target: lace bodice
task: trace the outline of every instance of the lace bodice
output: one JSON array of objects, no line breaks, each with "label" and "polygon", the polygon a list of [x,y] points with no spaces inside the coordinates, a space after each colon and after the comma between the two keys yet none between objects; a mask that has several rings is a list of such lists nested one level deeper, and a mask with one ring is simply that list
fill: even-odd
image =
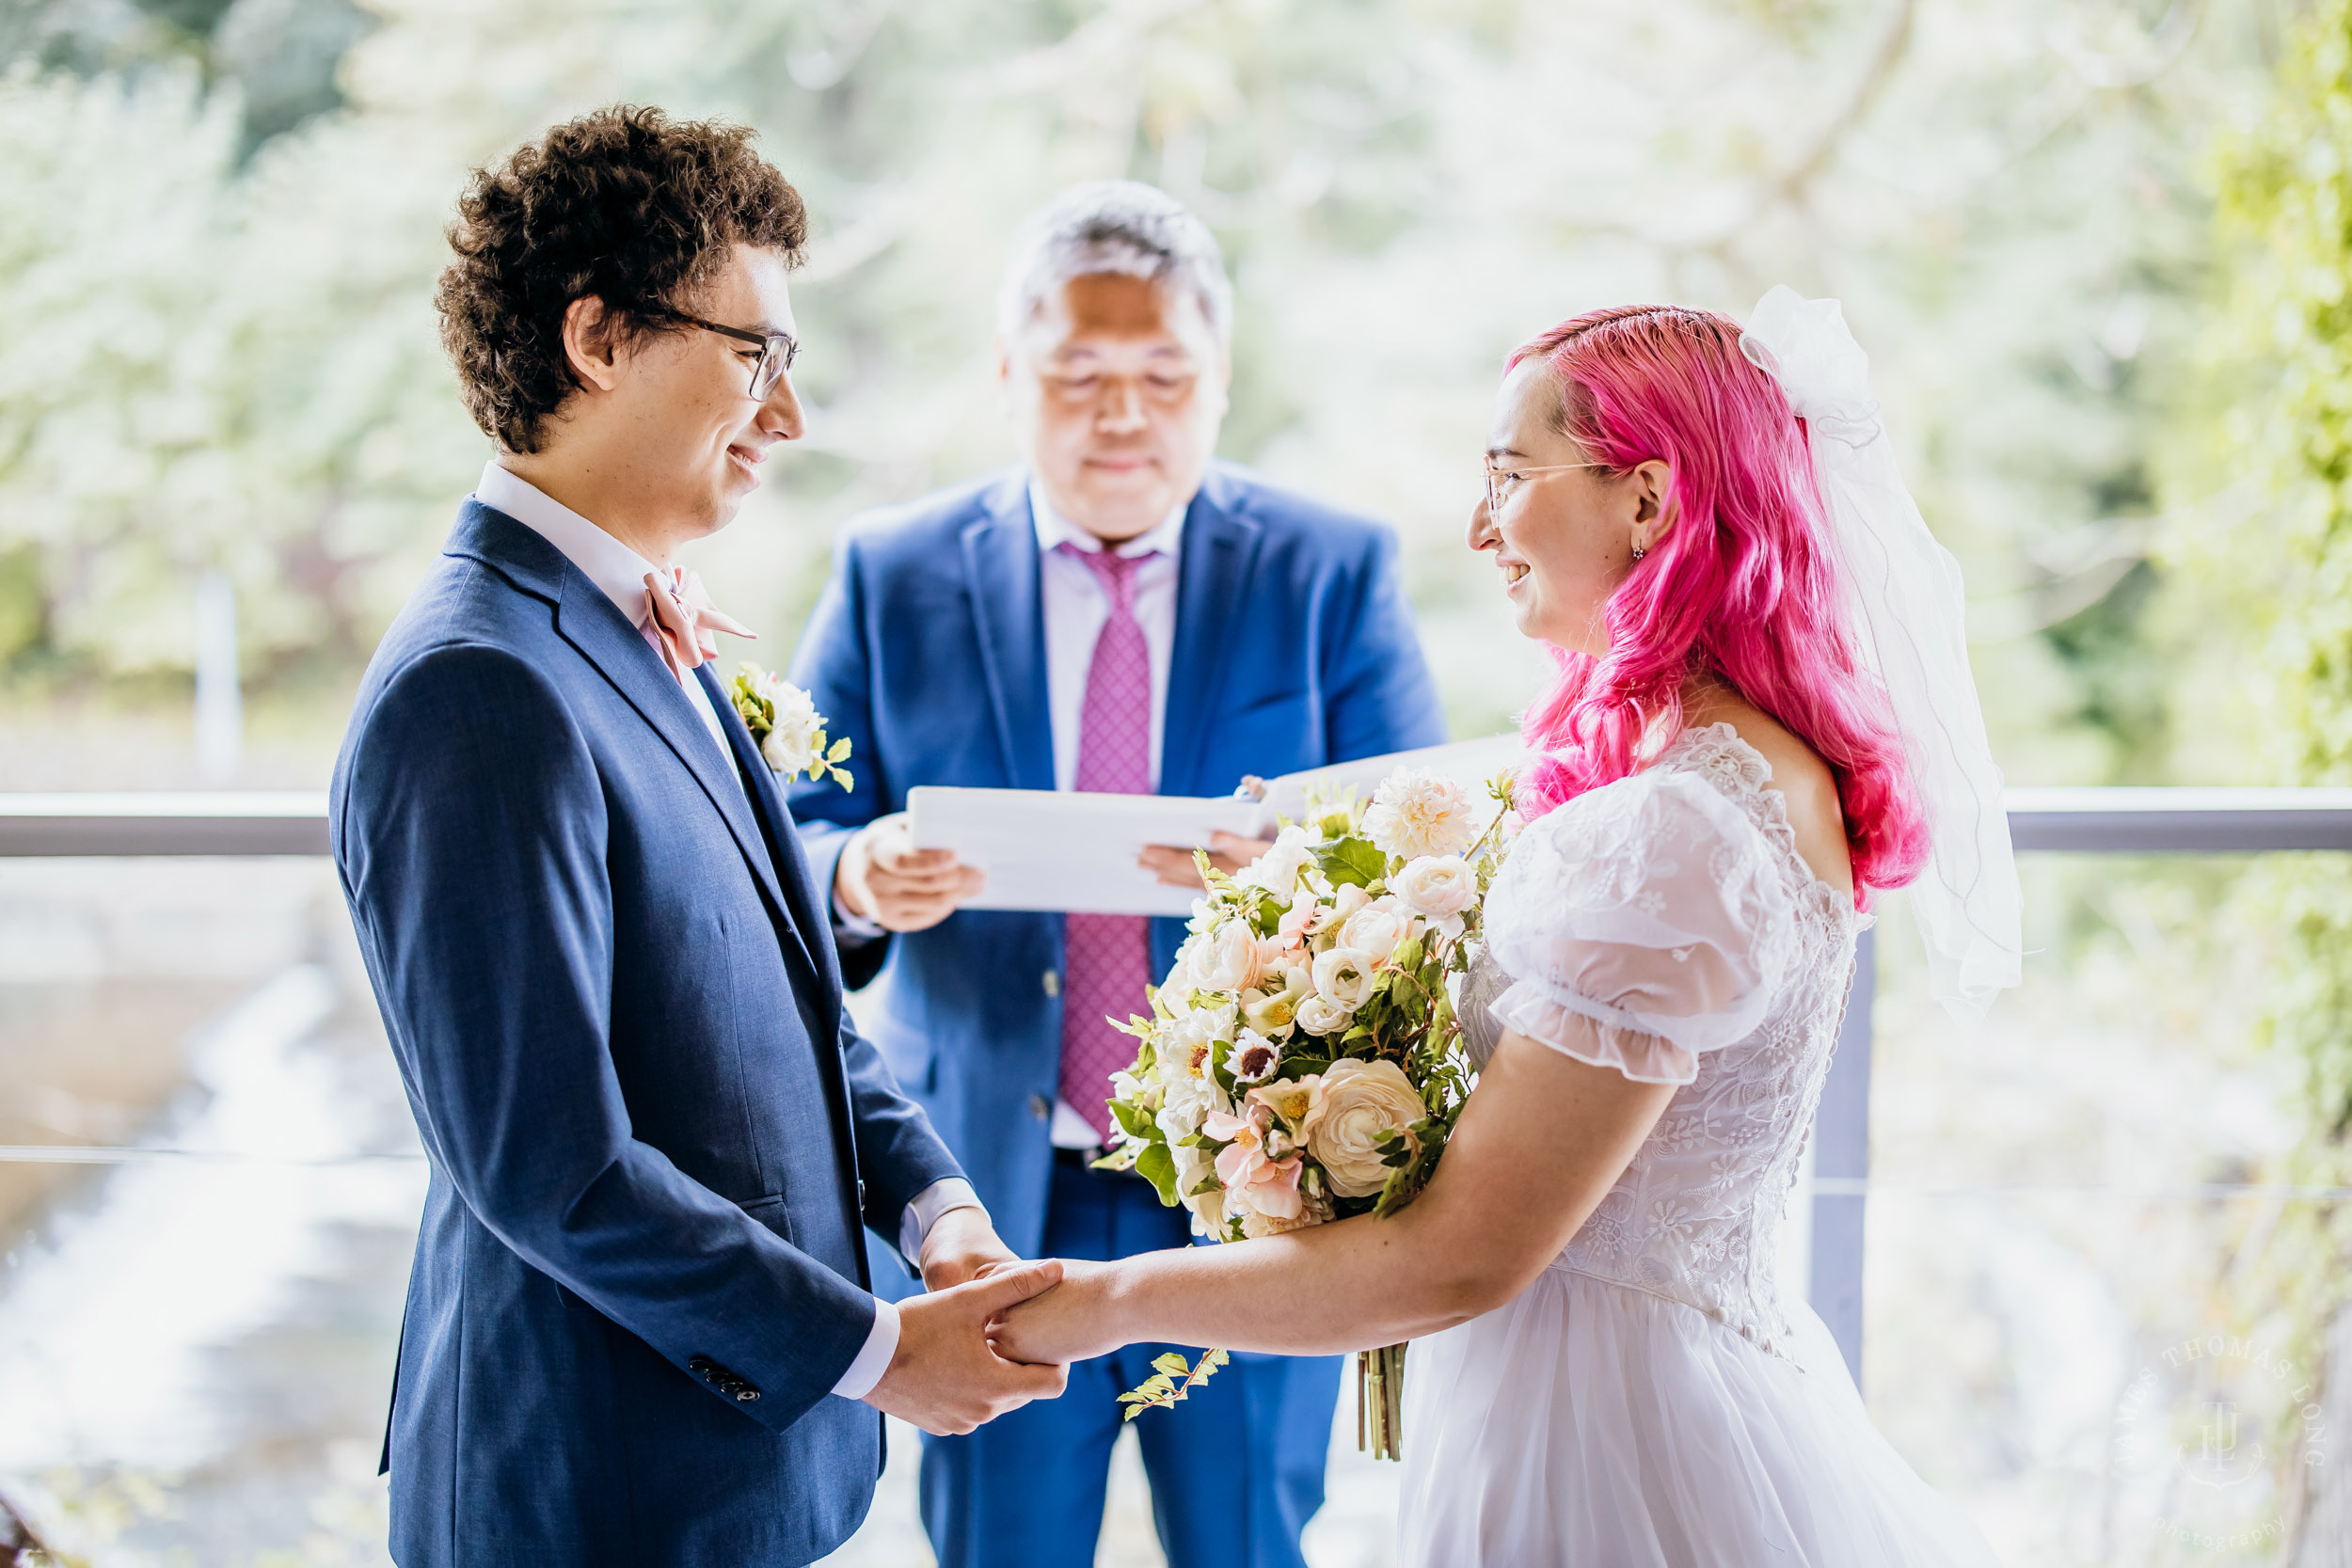
[{"label": "lace bodice", "polygon": [[1771,1352],[1788,1336],[1775,1275],[1776,1236],[1839,1030],[1862,917],[1846,895],[1816,879],[1799,855],[1767,762],[1725,723],[1687,730],[1650,768],[1573,800],[1529,826],[1495,879],[1486,910],[1486,949],[1465,985],[1463,1013],[1472,1053],[1482,1063],[1504,1028],[1642,1081],[1681,1085],[1624,1174],[1554,1264],[1692,1306]]}]

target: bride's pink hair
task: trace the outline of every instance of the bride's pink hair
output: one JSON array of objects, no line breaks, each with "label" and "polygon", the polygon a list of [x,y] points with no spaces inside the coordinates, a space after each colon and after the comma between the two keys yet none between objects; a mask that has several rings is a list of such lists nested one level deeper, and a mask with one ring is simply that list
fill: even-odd
[{"label": "bride's pink hair", "polygon": [[1776,381],[1741,354],[1738,325],[1712,312],[1676,307],[1627,307],[1587,313],[1559,325],[1518,348],[1509,365],[1540,358],[1559,385],[1563,433],[1617,475],[1655,458],[1673,471],[1665,506],[1674,522],[1605,604],[1608,651],[1598,657],[1553,649],[1559,678],[1522,719],[1523,736],[1537,757],[1521,786],[1521,810],[1531,816],[1639,769],[1682,732],[1685,681],[1710,671],[1807,744],[1835,773],[1860,904],[1868,887],[1899,887],[1914,879],[1928,857],[1929,835],[1883,688],[1861,668],[1841,606],[1805,431]]}]

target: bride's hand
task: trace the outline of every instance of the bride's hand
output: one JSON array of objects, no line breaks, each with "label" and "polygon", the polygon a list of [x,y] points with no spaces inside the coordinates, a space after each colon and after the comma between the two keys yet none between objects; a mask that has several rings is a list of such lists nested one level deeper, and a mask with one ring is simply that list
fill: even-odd
[{"label": "bride's hand", "polygon": [[1061,1284],[1025,1302],[991,1323],[990,1339],[999,1357],[1034,1365],[1062,1365],[1104,1354],[1127,1342],[1116,1325],[1110,1288],[1115,1281],[1116,1264],[1065,1260]]}]

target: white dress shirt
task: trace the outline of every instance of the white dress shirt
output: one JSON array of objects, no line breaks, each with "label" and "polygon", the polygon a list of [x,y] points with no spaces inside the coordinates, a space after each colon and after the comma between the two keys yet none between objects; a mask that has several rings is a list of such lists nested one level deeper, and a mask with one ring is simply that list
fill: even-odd
[{"label": "white dress shirt", "polygon": [[[472,499],[524,524],[554,546],[612,601],[626,618],[642,630],[651,614],[644,578],[658,568],[589,519],[561,504],[494,460],[487,465]],[[831,1392],[843,1398],[861,1399],[876,1386],[893,1359],[901,1332],[898,1311],[894,1304],[875,1297],[876,1315],[866,1341]],[[953,1177],[933,1183],[915,1196],[903,1212],[899,1237],[900,1251],[910,1259],[917,1259],[931,1228],[942,1215],[957,1208],[983,1208],[968,1180]],[[700,681],[690,675],[679,684],[740,787],[723,724]]]},{"label": "white dress shirt", "polygon": [[[1088,680],[1097,641],[1111,611],[1109,594],[1091,567],[1057,548],[1066,542],[1086,554],[1106,548],[1102,540],[1059,516],[1034,478],[1029,484],[1029,501],[1038,543],[1050,720],[1057,790],[1074,788]],[[1186,506],[1180,504],[1162,524],[1143,535],[1111,547],[1121,557],[1150,557],[1133,571],[1131,608],[1146,640],[1151,682],[1150,771],[1155,789],[1159,779],[1176,621],[1180,546]],[[1090,1151],[1101,1144],[1100,1135],[1085,1117],[1057,1094],[1052,1109],[1048,1136],[1055,1147]]]}]

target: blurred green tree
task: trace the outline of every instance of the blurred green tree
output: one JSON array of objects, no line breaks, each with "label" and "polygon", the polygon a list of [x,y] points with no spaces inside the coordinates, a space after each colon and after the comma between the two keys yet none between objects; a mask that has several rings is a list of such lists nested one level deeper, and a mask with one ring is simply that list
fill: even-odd
[{"label": "blurred green tree", "polygon": [[[736,528],[705,547],[773,635],[787,634],[815,592],[831,528],[851,511],[968,476],[1009,455],[992,386],[993,291],[1004,244],[1022,214],[1072,179],[1134,174],[1197,204],[1230,248],[1241,304],[1229,454],[1396,522],[1458,728],[1502,725],[1542,673],[1458,540],[1500,359],[1517,341],[1574,310],[1651,295],[1741,311],[1772,281],[1842,296],[1867,345],[1928,515],[1969,568],[1995,739],[2020,775],[2053,782],[2157,781],[2181,765],[2145,659],[2151,449],[2198,291],[2208,221],[2193,162],[2216,109],[2253,69],[2246,0],[2143,12],[2132,0],[922,0],[751,8],[707,0],[370,0],[371,29],[336,31],[349,0],[32,7],[41,25],[0,30],[20,64],[0,87],[0,166],[12,168],[0,264],[0,628],[18,627],[8,669],[101,682],[185,670],[188,572],[219,567],[240,585],[249,679],[264,689],[348,681],[486,452],[457,409],[425,307],[446,215],[466,169],[566,113],[622,98],[749,120],[813,203],[820,239],[797,289],[809,327],[810,439]],[[263,116],[259,77],[224,69],[225,39],[349,40],[324,93]],[[131,18],[113,33],[63,27],[67,14]]]},{"label": "blurred green tree", "polygon": [[[2194,405],[2209,433],[2185,449],[2174,481],[2184,493],[2221,496],[2185,513],[2165,551],[2193,590],[2184,597],[2205,626],[2248,653],[2185,691],[2199,700],[2226,684],[2238,705],[2202,710],[2198,721],[2247,743],[2280,784],[2352,785],[2352,2],[2320,0],[2286,32],[2273,88],[2257,119],[2222,138],[2217,162],[2223,264],[2204,394]],[[2316,1187],[2352,1187],[2352,869],[2342,855],[2271,857],[2249,873],[2241,895],[2248,929],[2277,933],[2270,984],[2258,1010],[2260,1028],[2300,1080],[2301,1140],[2288,1179]],[[2352,1410],[2352,1215],[2342,1203],[2292,1205],[2259,1256],[2280,1326],[2320,1375],[2312,1409]],[[2297,1543],[2342,1542],[2352,1529],[2352,1463],[2339,1450],[2322,1466],[2294,1469]]]}]

